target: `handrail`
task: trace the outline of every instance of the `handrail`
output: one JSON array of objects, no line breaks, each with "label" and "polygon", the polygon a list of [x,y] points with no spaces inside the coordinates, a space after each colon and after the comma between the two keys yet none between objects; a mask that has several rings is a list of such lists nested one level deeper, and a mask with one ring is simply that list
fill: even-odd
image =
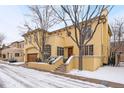
[{"label": "handrail", "polygon": [[67,60],[65,64],[66,64],[66,65],[70,63],[74,56],[70,56],[68,60]]},{"label": "handrail", "polygon": [[59,57],[55,59],[52,63],[53,64],[54,64],[59,60],[62,58],[63,58],[63,56],[59,56]]}]

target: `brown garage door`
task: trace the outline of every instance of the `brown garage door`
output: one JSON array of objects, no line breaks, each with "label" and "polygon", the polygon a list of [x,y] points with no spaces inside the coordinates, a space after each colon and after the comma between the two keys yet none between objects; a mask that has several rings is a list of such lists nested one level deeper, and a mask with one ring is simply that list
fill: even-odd
[{"label": "brown garage door", "polygon": [[36,62],[37,57],[37,53],[32,53],[34,54],[28,54],[27,57],[27,61],[30,62]]},{"label": "brown garage door", "polygon": [[124,54],[121,54],[120,57],[120,61],[123,62],[124,62]]}]

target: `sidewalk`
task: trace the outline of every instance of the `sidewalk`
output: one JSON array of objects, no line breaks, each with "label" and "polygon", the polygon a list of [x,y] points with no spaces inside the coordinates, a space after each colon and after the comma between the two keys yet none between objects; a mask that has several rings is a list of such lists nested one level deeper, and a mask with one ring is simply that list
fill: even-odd
[{"label": "sidewalk", "polygon": [[103,80],[95,79],[85,77],[72,75],[70,74],[63,73],[57,72],[51,72],[51,73],[64,76],[67,77],[80,80],[85,81],[87,81],[93,83],[105,85],[105,86],[115,88],[124,88],[124,84],[117,83]]}]

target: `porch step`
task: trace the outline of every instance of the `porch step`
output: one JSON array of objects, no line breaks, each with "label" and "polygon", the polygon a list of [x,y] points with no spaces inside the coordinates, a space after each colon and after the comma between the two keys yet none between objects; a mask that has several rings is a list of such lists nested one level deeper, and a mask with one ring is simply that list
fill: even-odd
[{"label": "porch step", "polygon": [[64,72],[62,73],[66,72],[66,68],[65,64],[60,65],[58,68],[57,67],[55,71],[58,72]]}]

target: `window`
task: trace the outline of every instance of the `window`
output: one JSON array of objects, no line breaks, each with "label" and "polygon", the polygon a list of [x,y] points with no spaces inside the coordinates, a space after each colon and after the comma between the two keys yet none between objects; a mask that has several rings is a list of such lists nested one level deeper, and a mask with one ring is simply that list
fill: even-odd
[{"label": "window", "polygon": [[93,55],[93,45],[89,45],[85,46],[84,54],[87,55]]},{"label": "window", "polygon": [[64,48],[62,47],[57,47],[57,56],[64,56]]},{"label": "window", "polygon": [[71,26],[68,28],[71,29]]},{"label": "window", "polygon": [[86,38],[84,39],[89,39],[89,37],[91,37],[92,32],[91,27],[89,27],[86,29],[87,35],[86,33]]},{"label": "window", "polygon": [[3,58],[6,58],[6,56],[7,55],[3,54]]},{"label": "window", "polygon": [[44,51],[45,51],[44,56],[45,59],[49,58],[51,55],[51,45],[46,45]]},{"label": "window", "polygon": [[32,43],[32,38],[33,37],[29,36],[29,43]]},{"label": "window", "polygon": [[90,45],[89,48],[89,55],[93,55],[93,45]]},{"label": "window", "polygon": [[15,53],[15,57],[19,57],[20,56],[19,53]]},{"label": "window", "polygon": [[88,46],[85,46],[85,55],[88,55]]}]

